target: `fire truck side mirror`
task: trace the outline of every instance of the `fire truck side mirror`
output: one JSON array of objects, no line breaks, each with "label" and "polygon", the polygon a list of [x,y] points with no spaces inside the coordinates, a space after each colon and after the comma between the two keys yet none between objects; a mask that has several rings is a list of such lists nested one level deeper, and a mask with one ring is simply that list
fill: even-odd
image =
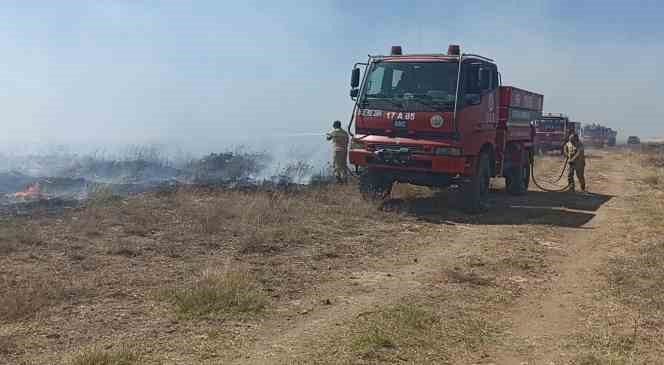
[{"label": "fire truck side mirror", "polygon": [[351,88],[353,88],[354,89],[359,87],[360,79],[360,70],[359,68],[355,68],[352,70],[351,81]]},{"label": "fire truck side mirror", "polygon": [[359,89],[355,88],[350,90],[350,95],[351,99],[356,99],[359,94]]}]

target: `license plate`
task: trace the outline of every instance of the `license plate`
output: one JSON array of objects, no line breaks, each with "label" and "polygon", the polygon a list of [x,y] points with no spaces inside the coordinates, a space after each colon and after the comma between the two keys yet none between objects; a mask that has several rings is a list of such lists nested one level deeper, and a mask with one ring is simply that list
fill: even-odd
[{"label": "license plate", "polygon": [[407,120],[395,120],[394,123],[394,127],[397,128],[407,128],[408,125]]}]

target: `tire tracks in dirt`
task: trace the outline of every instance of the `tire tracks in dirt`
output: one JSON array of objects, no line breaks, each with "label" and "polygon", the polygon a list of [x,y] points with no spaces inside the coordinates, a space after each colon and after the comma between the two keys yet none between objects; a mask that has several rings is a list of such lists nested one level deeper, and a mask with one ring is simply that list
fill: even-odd
[{"label": "tire tracks in dirt", "polygon": [[580,312],[584,305],[591,302],[595,287],[600,286],[603,278],[599,276],[598,270],[606,261],[616,243],[611,240],[612,233],[620,229],[620,215],[629,214],[629,203],[624,197],[632,193],[626,177],[629,173],[628,165],[623,156],[600,154],[605,160],[595,164],[588,175],[601,177],[603,181],[596,187],[596,191],[613,197],[610,202],[598,209],[594,218],[579,229],[564,232],[561,242],[565,242],[565,255],[560,257],[553,267],[556,273],[548,283],[542,287],[530,289],[528,293],[517,301],[505,317],[514,325],[508,335],[511,337],[503,348],[495,350],[496,354],[490,364],[503,365],[556,365],[569,363],[571,354],[566,354],[565,345],[577,331],[581,329],[586,320]]},{"label": "tire tracks in dirt", "polygon": [[[441,229],[436,224],[422,223],[426,227],[417,238],[420,248],[394,257],[387,257],[364,268],[360,268],[346,279],[329,282],[309,291],[302,300],[317,302],[324,298],[333,297],[332,305],[321,306],[290,321],[274,318],[263,323],[255,341],[240,358],[235,359],[235,364],[271,364],[306,363],[312,341],[324,342],[342,335],[347,328],[343,325],[358,317],[417,293],[446,269],[454,267],[460,257],[481,249],[479,242],[494,241],[510,243],[515,227],[526,227],[535,233],[550,230],[550,225],[543,223],[535,216],[529,217],[522,212],[513,214],[506,211],[503,217],[485,217],[484,224],[459,224],[456,234],[440,234]],[[543,280],[529,280],[525,287],[525,294],[505,309],[504,317],[512,326],[506,335],[511,340],[496,348],[486,349],[483,364],[549,364],[543,360],[555,357],[560,351],[560,340],[576,328],[579,320],[576,308],[582,303],[591,299],[587,296],[597,277],[594,271],[603,261],[607,254],[602,245],[610,233],[607,227],[615,217],[615,209],[623,205],[619,197],[592,212],[584,211],[585,216],[596,215],[581,227],[566,226],[554,227],[555,241],[566,243],[546,256],[551,261],[544,284],[532,284]],[[602,152],[601,159],[590,165],[589,177],[603,170],[607,175],[597,179],[597,192],[619,196],[625,193],[626,186],[623,165]],[[563,207],[549,207],[565,220],[565,212],[580,214],[579,210]],[[529,205],[529,197],[508,198],[508,204]],[[497,208],[491,214],[504,214]],[[505,272],[502,280],[512,274]],[[556,199],[552,195],[545,199]]]}]

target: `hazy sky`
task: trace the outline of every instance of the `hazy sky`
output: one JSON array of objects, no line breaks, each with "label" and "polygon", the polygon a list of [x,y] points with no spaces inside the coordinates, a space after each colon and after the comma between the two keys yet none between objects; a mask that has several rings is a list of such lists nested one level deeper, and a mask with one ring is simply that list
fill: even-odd
[{"label": "hazy sky", "polygon": [[473,1],[60,1],[1,1],[0,6],[0,93],[2,142],[115,143],[173,142],[196,148],[293,132],[324,132],[333,119],[348,120],[352,105],[348,96],[349,75],[353,62],[366,60],[366,54],[388,53],[390,45],[401,44],[406,52],[445,52],[449,43],[461,43],[463,50],[496,58],[505,83],[545,94],[545,111],[564,112],[581,122],[599,121],[619,130],[623,135],[664,136],[661,116],[664,112],[664,74],[659,70],[664,50],[664,6],[654,1]]}]

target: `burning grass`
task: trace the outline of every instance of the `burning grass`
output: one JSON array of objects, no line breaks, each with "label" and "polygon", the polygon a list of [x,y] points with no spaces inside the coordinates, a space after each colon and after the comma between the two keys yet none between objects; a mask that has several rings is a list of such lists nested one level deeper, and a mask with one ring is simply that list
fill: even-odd
[{"label": "burning grass", "polygon": [[207,269],[188,283],[166,291],[163,294],[164,299],[175,305],[177,313],[184,318],[206,318],[227,315],[248,315],[257,314],[263,311],[267,305],[268,299],[252,274],[246,270],[231,270]]}]

